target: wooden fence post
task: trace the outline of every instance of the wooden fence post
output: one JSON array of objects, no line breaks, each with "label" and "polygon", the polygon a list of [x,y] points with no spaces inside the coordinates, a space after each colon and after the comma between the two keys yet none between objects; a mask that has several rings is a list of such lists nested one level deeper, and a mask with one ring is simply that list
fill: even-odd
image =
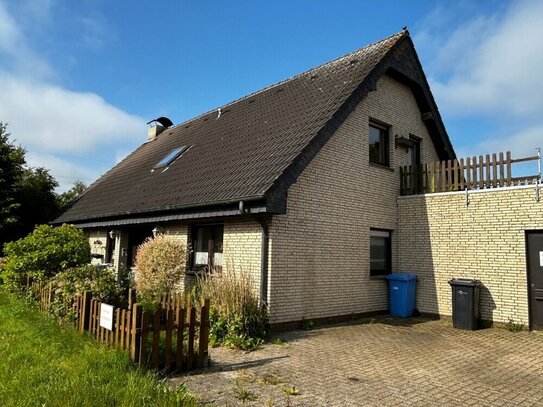
[{"label": "wooden fence post", "polygon": [[142,308],[140,304],[133,304],[132,314],[131,333],[132,337],[131,344],[131,357],[134,363],[139,363],[140,349],[141,325],[141,318]]},{"label": "wooden fence post", "polygon": [[506,153],[506,178],[507,176],[506,182],[506,186],[511,186],[511,177],[512,179],[511,172],[511,153],[512,152],[508,151]]},{"label": "wooden fence post", "polygon": [[151,365],[153,368],[158,369],[160,364],[160,358],[159,360],[160,352],[160,341],[161,319],[161,310],[157,310],[151,315],[153,316],[152,325],[152,332],[153,330],[152,339],[152,344]]},{"label": "wooden fence post", "polygon": [[194,345],[195,327],[196,308],[189,304],[188,309],[189,331],[188,343],[187,356],[187,363],[186,368],[189,370],[193,368]]},{"label": "wooden fence post", "polygon": [[130,288],[128,292],[128,309],[132,309],[132,306],[137,302],[136,299],[136,291],[134,288]]},{"label": "wooden fence post", "polygon": [[90,308],[92,296],[92,292],[88,290],[83,292],[82,302],[82,306],[80,310],[79,309],[80,315],[80,327],[79,327],[81,332],[89,330],[89,324]]},{"label": "wooden fence post", "polygon": [[462,191],[464,190],[465,177],[464,176],[464,160],[462,157],[459,162],[459,190]]},{"label": "wooden fence post", "polygon": [[177,327],[176,360],[176,371],[181,371],[184,369],[183,362],[183,349],[184,333],[185,321],[186,317],[184,308],[178,307],[176,314],[177,323],[178,329]]},{"label": "wooden fence post", "polygon": [[505,186],[504,166],[504,157],[503,152],[500,152],[499,155],[499,186],[501,187]]},{"label": "wooden fence post", "polygon": [[140,363],[140,367],[147,367],[147,337],[149,322],[149,316],[148,312],[144,311],[143,310],[141,318],[142,322],[141,321],[140,350],[140,354],[139,359]]},{"label": "wooden fence post", "polygon": [[49,283],[48,286],[49,286],[46,307],[45,311],[49,311],[54,298],[52,283]]},{"label": "wooden fence post", "polygon": [[198,367],[202,367],[204,364],[204,362],[207,358],[208,351],[209,331],[209,309],[210,303],[209,299],[203,299],[201,306],[200,328],[199,337],[199,342],[198,363]]}]

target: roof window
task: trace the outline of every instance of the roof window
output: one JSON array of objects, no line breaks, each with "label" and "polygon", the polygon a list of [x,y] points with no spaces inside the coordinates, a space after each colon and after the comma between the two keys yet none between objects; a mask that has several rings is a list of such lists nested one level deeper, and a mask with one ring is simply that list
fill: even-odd
[{"label": "roof window", "polygon": [[168,166],[184,152],[188,149],[189,146],[182,146],[174,149],[170,152],[161,160],[156,164],[155,164],[153,168],[159,168],[163,167]]}]

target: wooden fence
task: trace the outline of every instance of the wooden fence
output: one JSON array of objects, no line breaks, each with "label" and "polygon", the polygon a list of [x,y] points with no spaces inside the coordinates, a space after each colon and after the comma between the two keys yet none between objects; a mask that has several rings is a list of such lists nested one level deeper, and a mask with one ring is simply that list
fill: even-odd
[{"label": "wooden fence", "polygon": [[[100,325],[101,310],[103,303],[93,298],[90,290],[75,296],[72,307],[75,316],[74,324],[77,329],[88,332],[98,340],[110,346],[128,350],[133,361],[143,367],[163,370],[167,373],[190,370],[194,368],[205,366],[208,362],[209,316],[209,300],[205,300],[198,306],[183,306],[179,295],[169,295],[163,297],[170,299],[168,306],[154,312],[145,312],[140,304],[134,303],[129,309],[119,308],[114,309],[111,331]],[[48,311],[54,298],[55,293],[52,284],[43,286],[37,285],[32,286],[37,301],[42,311]]]},{"label": "wooden fence", "polygon": [[32,283],[31,286],[33,292],[36,300],[38,304],[39,309],[44,312],[49,311],[52,303],[54,299],[54,292],[53,287],[51,283],[46,284],[42,284]]},{"label": "wooden fence", "polygon": [[488,155],[484,157],[482,155],[453,160],[432,162],[424,165],[414,165],[400,167],[400,195],[410,195],[424,193],[445,192],[504,187],[529,183],[541,179],[539,174],[530,176],[518,177],[512,177],[512,164],[531,161],[539,161],[539,155],[525,158],[512,159],[510,152]]}]

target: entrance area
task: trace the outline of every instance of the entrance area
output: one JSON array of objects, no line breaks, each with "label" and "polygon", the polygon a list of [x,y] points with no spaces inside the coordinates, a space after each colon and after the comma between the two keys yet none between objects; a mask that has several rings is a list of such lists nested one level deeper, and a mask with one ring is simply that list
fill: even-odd
[{"label": "entrance area", "polygon": [[153,231],[152,233],[153,226],[146,226],[142,227],[134,227],[127,230],[129,235],[128,240],[128,253],[127,264],[130,269],[135,266],[136,257],[137,251],[138,246],[142,244],[147,238],[151,238],[153,235]]},{"label": "entrance area", "polygon": [[527,251],[527,264],[530,319],[530,329],[535,330],[539,330],[543,329],[543,231],[526,231]]}]

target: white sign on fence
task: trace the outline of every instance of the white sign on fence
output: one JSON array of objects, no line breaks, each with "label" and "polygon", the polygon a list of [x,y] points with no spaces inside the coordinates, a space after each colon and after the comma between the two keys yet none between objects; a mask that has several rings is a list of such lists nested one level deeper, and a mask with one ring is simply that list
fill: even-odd
[{"label": "white sign on fence", "polygon": [[113,327],[113,313],[114,307],[111,305],[106,304],[102,303],[100,309],[100,326],[111,331]]}]

